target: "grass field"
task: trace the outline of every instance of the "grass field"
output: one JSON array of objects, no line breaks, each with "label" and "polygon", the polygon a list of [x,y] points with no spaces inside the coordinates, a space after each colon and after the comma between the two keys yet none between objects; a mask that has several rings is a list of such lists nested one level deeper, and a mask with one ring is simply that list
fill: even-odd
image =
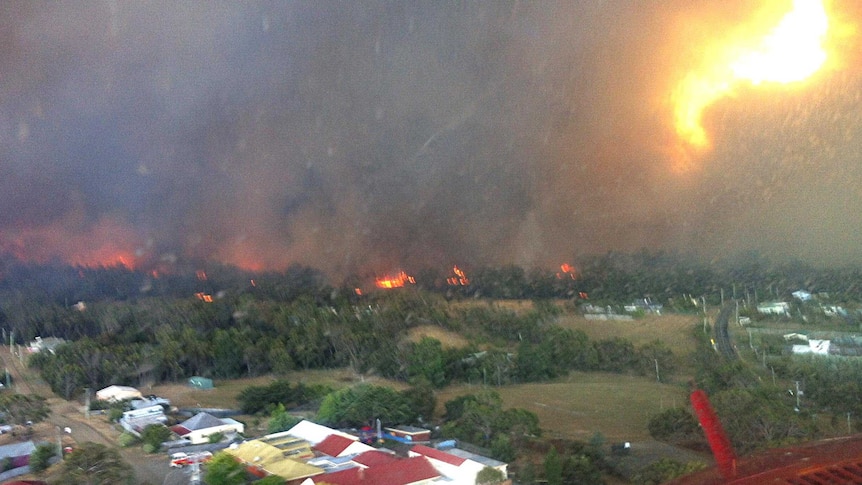
[{"label": "grass field", "polygon": [[[684,386],[675,384],[661,384],[647,378],[603,373],[571,373],[567,378],[549,383],[531,383],[490,389],[499,393],[506,408],[515,407],[528,410],[538,415],[545,437],[576,439],[586,441],[598,432],[611,441],[640,441],[650,439],[647,426],[650,416],[670,407],[687,405],[687,390]],[[445,402],[460,395],[480,392],[482,387],[462,385],[446,388],[438,393],[438,407],[441,413]]]},{"label": "grass field", "polygon": [[688,355],[695,350],[695,343],[692,337],[692,329],[701,323],[700,317],[692,315],[649,315],[631,321],[595,320],[589,320],[578,314],[568,314],[560,317],[557,324],[565,328],[584,331],[591,340],[598,340],[619,337],[630,340],[637,346],[644,344],[657,339],[671,347],[676,355],[683,356]]}]

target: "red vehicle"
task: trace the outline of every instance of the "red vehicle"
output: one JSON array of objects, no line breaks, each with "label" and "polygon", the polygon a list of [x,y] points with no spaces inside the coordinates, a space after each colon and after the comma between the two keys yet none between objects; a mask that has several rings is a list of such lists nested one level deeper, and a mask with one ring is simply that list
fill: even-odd
[{"label": "red vehicle", "polygon": [[170,467],[174,467],[179,468],[196,463],[204,463],[209,461],[212,457],[212,453],[208,451],[190,454],[182,452],[175,453],[171,455]]}]

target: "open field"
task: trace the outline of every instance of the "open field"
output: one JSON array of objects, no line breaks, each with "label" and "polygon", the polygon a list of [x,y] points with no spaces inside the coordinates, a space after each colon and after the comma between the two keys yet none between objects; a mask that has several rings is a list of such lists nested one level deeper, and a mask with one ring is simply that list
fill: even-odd
[{"label": "open field", "polygon": [[[533,383],[501,387],[487,388],[499,393],[506,407],[522,408],[537,414],[545,437],[574,439],[588,441],[597,431],[610,441],[641,441],[650,439],[647,426],[650,416],[670,407],[687,405],[687,389],[681,385],[657,383],[649,378],[602,373],[572,373],[566,378],[548,383]],[[482,386],[450,386],[437,394],[439,413],[444,412],[444,403],[460,395],[481,392]]]},{"label": "open field", "polygon": [[638,346],[657,339],[662,341],[672,348],[675,354],[679,356],[689,355],[695,348],[692,329],[702,323],[701,317],[694,315],[681,315],[675,314],[658,316],[654,315],[649,315],[630,321],[596,320],[589,320],[578,314],[567,314],[559,317],[557,324],[565,328],[583,331],[592,341],[617,337],[628,339]]}]

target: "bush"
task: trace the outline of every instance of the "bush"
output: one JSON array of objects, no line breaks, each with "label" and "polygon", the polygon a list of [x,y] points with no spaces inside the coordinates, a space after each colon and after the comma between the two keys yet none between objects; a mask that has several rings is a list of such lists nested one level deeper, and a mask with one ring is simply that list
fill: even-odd
[{"label": "bush", "polygon": [[115,407],[111,407],[108,412],[108,417],[109,421],[114,422],[118,422],[122,417],[124,411],[120,408]]},{"label": "bush", "polygon": [[[152,453],[159,450],[162,443],[170,438],[171,432],[168,428],[160,424],[150,425],[145,427],[141,434],[141,439],[145,445],[145,451]],[[153,450],[149,452],[148,448]]]},{"label": "bush", "polygon": [[224,438],[225,437],[224,433],[218,432],[208,436],[208,443],[213,444],[221,442]]},{"label": "bush", "polygon": [[135,445],[139,442],[139,438],[133,434],[126,431],[121,434],[118,438],[118,442],[121,447],[127,447]]},{"label": "bush", "polygon": [[31,471],[37,474],[47,469],[50,463],[50,459],[56,455],[56,446],[49,444],[41,444],[36,447],[35,451],[31,454],[29,463]]}]

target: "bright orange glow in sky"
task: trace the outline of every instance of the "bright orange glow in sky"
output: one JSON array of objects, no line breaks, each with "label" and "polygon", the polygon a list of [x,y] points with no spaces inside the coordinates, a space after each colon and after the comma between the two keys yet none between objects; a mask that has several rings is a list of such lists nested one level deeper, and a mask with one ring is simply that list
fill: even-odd
[{"label": "bright orange glow in sky", "polygon": [[768,83],[790,83],[805,80],[820,69],[826,61],[827,53],[824,44],[830,25],[829,19],[822,0],[793,0],[789,11],[775,23],[749,29],[750,35],[734,40],[713,53],[702,68],[691,71],[682,79],[672,96],[676,131],[680,138],[691,147],[700,150],[710,148],[710,140],[702,124],[702,116],[705,109],[721,98],[732,95],[736,87],[744,83],[757,86]]}]

